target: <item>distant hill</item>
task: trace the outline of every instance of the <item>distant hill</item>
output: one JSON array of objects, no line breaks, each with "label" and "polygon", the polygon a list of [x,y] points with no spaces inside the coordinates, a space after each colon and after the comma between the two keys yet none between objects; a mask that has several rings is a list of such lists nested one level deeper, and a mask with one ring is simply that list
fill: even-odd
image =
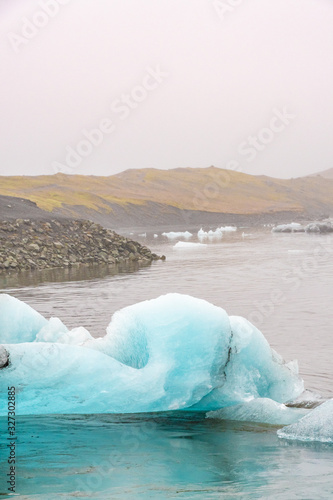
[{"label": "distant hill", "polygon": [[324,171],[316,173],[311,175],[311,177],[316,176],[320,176],[327,179],[333,179],[333,168],[331,168]]},{"label": "distant hill", "polygon": [[210,167],[211,168],[181,168],[170,170],[144,169],[130,170],[108,177],[57,174],[48,176],[18,176],[0,177],[0,195],[24,198],[36,203],[37,207],[53,214],[79,218],[89,218],[106,225],[106,221],[118,227],[122,225],[169,224],[185,220],[207,222],[220,221],[223,213],[225,221],[232,216],[275,216],[286,213],[296,216],[316,216],[333,213],[333,179],[324,179],[321,175],[287,180],[247,174]]}]

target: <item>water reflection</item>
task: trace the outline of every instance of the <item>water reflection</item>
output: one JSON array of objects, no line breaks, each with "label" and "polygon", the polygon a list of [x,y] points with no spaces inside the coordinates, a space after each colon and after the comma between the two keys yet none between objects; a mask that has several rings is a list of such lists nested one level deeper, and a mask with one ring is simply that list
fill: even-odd
[{"label": "water reflection", "polygon": [[149,267],[152,263],[140,263],[132,261],[132,262],[125,263],[114,265],[83,265],[85,264],[64,268],[60,268],[24,271],[9,273],[0,273],[0,289],[12,288],[28,286],[36,286],[43,283],[55,283],[81,281],[104,278],[108,276],[111,277],[123,273],[132,273],[137,271],[142,268]]},{"label": "water reflection", "polygon": [[[56,494],[62,494],[67,498],[82,496],[95,499],[104,498],[134,499],[159,498],[207,498],[218,499],[223,494],[230,498],[322,498],[320,491],[333,491],[333,446],[317,444],[291,443],[277,439],[275,427],[232,422],[216,422],[205,419],[204,414],[185,413],[126,415],[35,416],[19,418],[19,477],[17,491],[22,495],[30,495],[38,491],[38,498],[50,500]],[[1,418],[0,429],[7,423]]]}]

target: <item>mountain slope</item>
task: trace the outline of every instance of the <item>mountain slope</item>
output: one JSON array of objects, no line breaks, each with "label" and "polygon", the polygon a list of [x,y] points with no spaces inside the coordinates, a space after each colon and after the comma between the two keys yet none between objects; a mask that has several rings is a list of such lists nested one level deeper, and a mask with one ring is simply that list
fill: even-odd
[{"label": "mountain slope", "polygon": [[324,171],[319,172],[315,174],[312,174],[312,176],[320,176],[327,179],[333,179],[333,168],[331,168]]},{"label": "mountain slope", "polygon": [[143,169],[137,170],[128,170],[119,174],[107,177],[56,174],[49,176],[25,177],[0,177],[0,195],[21,197],[35,202],[39,208],[56,214],[97,219],[99,215],[108,216],[113,220],[126,215],[135,222],[138,214],[156,217],[156,222],[182,211],[187,211],[211,214],[236,214],[241,215],[276,214],[282,212],[291,212],[296,214],[312,214],[333,213],[333,180],[325,179],[320,176],[308,177],[287,180],[252,175],[210,167],[202,169],[194,168],[182,168],[171,170]]}]

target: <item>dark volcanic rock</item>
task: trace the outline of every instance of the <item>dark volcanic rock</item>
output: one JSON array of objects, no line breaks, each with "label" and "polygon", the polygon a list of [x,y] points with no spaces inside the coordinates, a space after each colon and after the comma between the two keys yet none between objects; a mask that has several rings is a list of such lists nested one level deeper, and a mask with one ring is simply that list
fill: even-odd
[{"label": "dark volcanic rock", "polygon": [[9,355],[5,348],[1,345],[0,346],[0,369],[6,368],[9,364]]},{"label": "dark volcanic rock", "polygon": [[0,222],[0,271],[40,269],[75,266],[81,264],[103,264],[114,265],[122,263],[136,261],[140,263],[148,263],[152,261],[165,258],[152,253],[149,249],[139,243],[126,238],[91,221],[79,220],[43,220],[17,219],[17,220]]}]

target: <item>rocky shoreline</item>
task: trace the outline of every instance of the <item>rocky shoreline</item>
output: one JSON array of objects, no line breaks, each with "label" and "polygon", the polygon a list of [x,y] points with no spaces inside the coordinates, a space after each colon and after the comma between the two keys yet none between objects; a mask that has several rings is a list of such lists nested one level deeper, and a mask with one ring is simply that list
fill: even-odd
[{"label": "rocky shoreline", "polygon": [[165,256],[159,256],[152,252],[146,247],[137,242],[122,236],[93,222],[85,220],[43,220],[17,219],[13,221],[0,221],[0,272],[17,271],[40,269],[62,268],[83,265],[103,264],[112,265],[135,262],[142,264],[146,264],[158,259],[165,260]]}]

